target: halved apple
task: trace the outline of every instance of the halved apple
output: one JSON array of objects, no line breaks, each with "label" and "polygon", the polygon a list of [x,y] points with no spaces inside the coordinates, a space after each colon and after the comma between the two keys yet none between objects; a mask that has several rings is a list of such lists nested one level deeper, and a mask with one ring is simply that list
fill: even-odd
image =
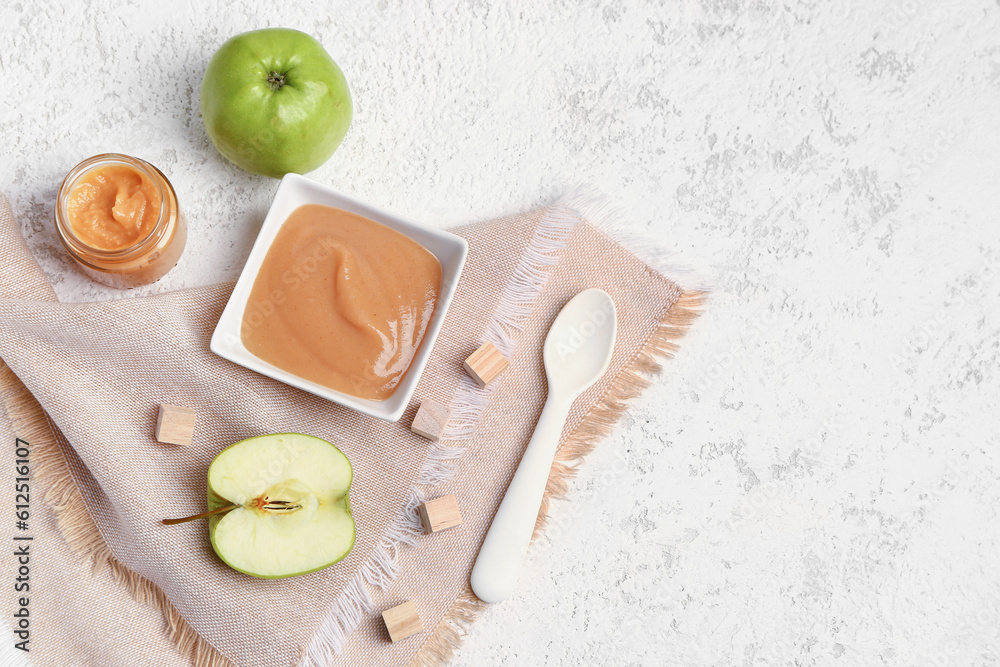
[{"label": "halved apple", "polygon": [[300,434],[282,433],[255,437],[235,443],[218,454],[208,469],[208,509],[209,531],[212,546],[220,558],[232,568],[256,577],[279,578],[310,573],[336,563],[349,553],[355,541],[355,526],[349,503],[349,493],[353,472],[347,457],[331,443],[316,437]]}]

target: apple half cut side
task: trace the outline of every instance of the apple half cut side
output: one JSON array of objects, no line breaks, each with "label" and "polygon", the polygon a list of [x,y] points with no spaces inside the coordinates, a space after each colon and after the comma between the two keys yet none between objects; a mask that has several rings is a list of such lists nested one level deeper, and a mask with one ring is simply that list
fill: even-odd
[{"label": "apple half cut side", "polygon": [[[281,433],[250,438],[231,445],[216,456],[208,470],[208,512],[190,518],[208,517],[211,544],[219,557],[233,569],[259,578],[281,578],[310,573],[337,563],[349,553],[355,543],[355,526],[349,502],[349,493],[353,472],[347,457],[331,443],[313,436],[290,433]],[[184,519],[165,521],[172,524]]]}]

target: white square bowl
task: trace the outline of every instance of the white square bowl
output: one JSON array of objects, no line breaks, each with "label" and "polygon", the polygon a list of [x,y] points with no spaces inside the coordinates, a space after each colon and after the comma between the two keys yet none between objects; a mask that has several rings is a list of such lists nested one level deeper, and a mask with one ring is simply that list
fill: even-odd
[{"label": "white square bowl", "polygon": [[[467,256],[468,245],[465,239],[375,207],[296,174],[287,174],[282,180],[243,270],[211,338],[210,348],[212,352],[235,363],[285,383],[372,416],[389,421],[398,421],[409,402],[428,359],[444,320]],[[404,378],[391,396],[382,401],[367,400],[343,393],[304,379],[274,366],[249,352],[242,343],[241,326],[247,301],[263,261],[280,228],[294,210],[305,204],[320,204],[349,211],[385,225],[416,241],[435,256],[442,265],[442,283],[438,302],[424,338]]]}]

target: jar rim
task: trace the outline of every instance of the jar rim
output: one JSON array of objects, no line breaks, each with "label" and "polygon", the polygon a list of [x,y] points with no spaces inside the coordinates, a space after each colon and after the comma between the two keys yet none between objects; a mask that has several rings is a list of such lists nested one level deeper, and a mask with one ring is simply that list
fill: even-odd
[{"label": "jar rim", "polygon": [[[127,260],[146,251],[148,246],[155,245],[165,232],[170,215],[171,201],[175,196],[171,185],[162,172],[151,164],[139,158],[119,153],[102,153],[90,157],[82,161],[72,168],[63,180],[58,190],[55,213],[56,227],[61,241],[76,256],[82,254],[110,261],[120,261]],[[156,223],[146,234],[124,248],[111,250],[97,248],[86,243],[77,234],[69,222],[68,209],[69,194],[72,188],[81,177],[93,169],[107,164],[117,164],[129,166],[146,176],[153,184],[160,199],[160,209]]]}]

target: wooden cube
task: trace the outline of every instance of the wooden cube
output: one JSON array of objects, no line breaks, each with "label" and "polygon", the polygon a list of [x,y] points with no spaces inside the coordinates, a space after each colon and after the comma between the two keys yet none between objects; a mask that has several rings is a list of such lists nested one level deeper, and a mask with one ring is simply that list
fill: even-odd
[{"label": "wooden cube", "polygon": [[190,445],[193,437],[196,418],[196,414],[194,410],[188,408],[167,404],[160,404],[155,431],[155,437],[159,442],[177,445]]},{"label": "wooden cube", "polygon": [[509,360],[505,358],[492,342],[486,342],[464,361],[464,366],[469,375],[483,388],[488,384],[508,366]]},{"label": "wooden cube", "polygon": [[392,642],[396,642],[411,636],[424,630],[416,608],[412,601],[407,601],[381,613]]},{"label": "wooden cube", "polygon": [[411,425],[411,431],[423,437],[433,441],[438,441],[450,416],[450,411],[447,406],[432,400],[426,400],[421,403]]},{"label": "wooden cube", "polygon": [[463,522],[455,494],[450,494],[423,503],[417,508],[426,534],[435,533],[459,525]]}]

